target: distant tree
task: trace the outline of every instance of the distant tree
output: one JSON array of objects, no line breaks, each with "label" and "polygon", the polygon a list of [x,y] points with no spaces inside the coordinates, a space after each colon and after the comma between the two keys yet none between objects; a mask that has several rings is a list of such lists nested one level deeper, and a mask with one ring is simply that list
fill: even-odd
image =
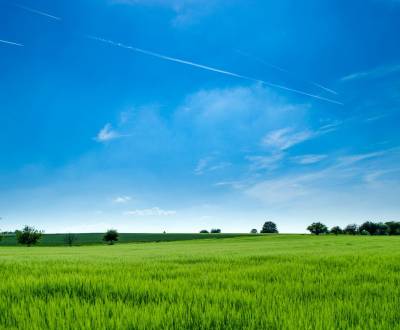
[{"label": "distant tree", "polygon": [[377,223],[369,221],[365,222],[359,227],[359,230],[360,232],[364,230],[368,232],[371,235],[388,235],[390,232],[390,228],[388,225],[381,222]]},{"label": "distant tree", "polygon": [[113,229],[109,229],[105,234],[103,237],[103,240],[111,245],[115,244],[113,243],[116,242],[117,242],[119,238],[119,234],[118,234],[117,230]]},{"label": "distant tree", "polygon": [[388,227],[388,234],[391,235],[400,235],[400,222],[396,222],[392,221],[391,222],[387,222],[385,223]]},{"label": "distant tree", "polygon": [[249,232],[252,234],[257,234],[258,233],[257,229],[253,229]]},{"label": "distant tree", "polygon": [[333,234],[338,235],[343,233],[343,231],[339,226],[335,226],[330,229],[330,233]]},{"label": "distant tree", "polygon": [[78,237],[76,234],[71,233],[67,233],[64,237],[64,241],[67,245],[71,246],[77,241]]},{"label": "distant tree", "polygon": [[41,239],[43,232],[35,229],[35,228],[29,226],[25,226],[22,230],[18,230],[14,233],[16,233],[17,243],[29,246],[34,245]]},{"label": "distant tree", "polygon": [[274,222],[268,221],[266,222],[265,222],[260,233],[278,233],[277,226]]},{"label": "distant tree", "polygon": [[355,224],[350,224],[346,226],[344,230],[344,233],[350,235],[356,235],[359,231],[359,229],[357,225]]},{"label": "distant tree", "polygon": [[328,229],[327,226],[320,222],[317,222],[313,223],[309,226],[307,228],[311,233],[317,235],[321,234],[325,234],[328,233]]},{"label": "distant tree", "polygon": [[208,234],[209,233],[208,230],[203,229],[203,230],[200,231],[200,233],[204,234]]},{"label": "distant tree", "polygon": [[370,235],[370,233],[369,232],[365,230],[361,230],[360,233],[360,235],[367,236],[365,235]]},{"label": "distant tree", "polygon": [[211,229],[211,231],[209,232],[214,233],[221,233],[221,229]]}]

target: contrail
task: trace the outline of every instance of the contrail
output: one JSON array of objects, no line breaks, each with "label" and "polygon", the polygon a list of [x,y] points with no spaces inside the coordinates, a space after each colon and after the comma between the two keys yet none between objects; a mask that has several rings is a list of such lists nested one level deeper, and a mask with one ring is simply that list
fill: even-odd
[{"label": "contrail", "polygon": [[292,92],[324,101],[335,104],[344,105],[341,102],[305,92],[303,91],[280,85],[273,83],[249,77],[231,72],[188,61],[180,59],[167,56],[146,50],[126,45],[116,42],[97,37],[91,36],[86,36],[93,40],[99,41],[114,46],[119,47],[147,55],[165,60],[187,65],[214,72],[230,76],[249,81],[255,82],[276,88]]},{"label": "contrail", "polygon": [[[294,74],[288,70],[285,69],[265,61],[265,60],[239,50],[236,50],[237,53],[245,57],[251,58],[252,59],[269,67],[275,69],[293,76]],[[296,76],[296,78],[302,80],[307,83],[311,84],[325,91],[335,95],[339,94],[335,91],[311,80],[305,79],[301,79]]]},{"label": "contrail", "polygon": [[11,45],[23,47],[25,45],[18,43],[9,41],[3,40],[0,39],[0,43],[2,43]]},{"label": "contrail", "polygon": [[56,16],[51,15],[45,12],[34,9],[20,4],[13,4],[17,7],[26,11],[43,16],[59,21],[61,20],[61,18]]}]

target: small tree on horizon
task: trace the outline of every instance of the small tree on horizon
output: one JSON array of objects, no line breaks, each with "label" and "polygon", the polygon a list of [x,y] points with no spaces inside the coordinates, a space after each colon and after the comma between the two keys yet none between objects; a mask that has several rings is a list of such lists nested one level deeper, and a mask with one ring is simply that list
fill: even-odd
[{"label": "small tree on horizon", "polygon": [[266,222],[265,222],[260,233],[278,233],[277,225],[274,222],[268,221]]},{"label": "small tree on horizon", "polygon": [[26,226],[21,230],[22,231],[18,230],[16,232],[16,238],[18,243],[21,244],[29,246],[27,247],[34,245],[41,239],[43,232],[35,229],[34,227]]},{"label": "small tree on horizon", "polygon": [[257,234],[258,233],[257,229],[253,229],[249,232],[252,234]]},{"label": "small tree on horizon", "polygon": [[64,241],[66,245],[70,246],[74,245],[72,244],[77,241],[78,237],[76,234],[71,233],[67,233],[64,238]]},{"label": "small tree on horizon", "polygon": [[117,230],[113,229],[109,229],[104,235],[102,239],[110,245],[113,245],[115,241],[116,242],[117,242],[119,238],[119,234],[118,234]]},{"label": "small tree on horizon", "polygon": [[221,233],[221,229],[211,229],[211,231],[209,232],[214,233]]},{"label": "small tree on horizon", "polygon": [[330,233],[334,234],[335,235],[343,234],[343,230],[338,226],[335,226],[331,228]]},{"label": "small tree on horizon", "polygon": [[355,235],[359,232],[359,228],[358,228],[357,224],[350,224],[346,226],[344,230],[344,233],[347,234],[351,235]]},{"label": "small tree on horizon", "polygon": [[311,233],[317,235],[324,234],[328,233],[328,229],[327,226],[320,222],[315,222],[306,228],[311,232]]}]

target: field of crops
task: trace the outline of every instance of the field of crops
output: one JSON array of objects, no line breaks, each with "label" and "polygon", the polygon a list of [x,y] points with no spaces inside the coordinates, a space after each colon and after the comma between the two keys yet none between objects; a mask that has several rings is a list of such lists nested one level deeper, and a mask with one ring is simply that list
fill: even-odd
[{"label": "field of crops", "polygon": [[[185,233],[170,233],[166,234],[160,233],[119,233],[119,242],[123,243],[144,242],[157,242],[174,241],[198,239],[221,238],[229,238],[247,235],[245,234],[231,234],[227,233],[213,234]],[[76,235],[76,240],[72,244],[78,246],[85,245],[100,244],[104,243],[103,240],[104,233],[80,233]],[[67,245],[65,241],[65,234],[44,234],[43,236],[37,245],[42,246],[54,246]],[[0,246],[17,246],[16,236],[14,235],[5,235],[0,242]]]},{"label": "field of crops", "polygon": [[0,328],[27,329],[348,329],[400,329],[399,309],[400,303],[400,237],[356,236],[267,235],[232,238],[139,244],[122,244],[111,246],[51,247],[0,247]]}]

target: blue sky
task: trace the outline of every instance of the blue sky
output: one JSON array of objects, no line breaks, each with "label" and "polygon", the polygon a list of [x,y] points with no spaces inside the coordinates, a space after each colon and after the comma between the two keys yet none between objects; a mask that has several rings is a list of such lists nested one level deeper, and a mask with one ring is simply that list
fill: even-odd
[{"label": "blue sky", "polygon": [[282,232],[303,232],[309,223],[320,220],[330,226],[373,220],[398,220],[400,209],[400,132],[400,45],[398,41],[400,2],[393,0],[334,1],[170,0],[103,0],[57,1],[41,0],[17,2],[2,0],[0,4],[0,223],[1,230],[12,230],[28,223],[49,232],[79,232],[102,231],[111,227],[127,232],[188,232],[217,227],[226,232],[247,232],[268,220],[275,221]]}]

